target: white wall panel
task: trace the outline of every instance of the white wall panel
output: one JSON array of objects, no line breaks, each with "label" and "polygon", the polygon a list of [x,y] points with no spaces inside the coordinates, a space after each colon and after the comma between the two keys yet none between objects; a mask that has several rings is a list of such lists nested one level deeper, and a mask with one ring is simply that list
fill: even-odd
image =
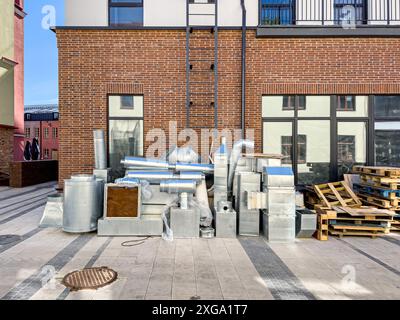
[{"label": "white wall panel", "polygon": [[153,27],[169,27],[173,26],[179,27],[186,26],[186,0],[144,0],[144,26]]},{"label": "white wall panel", "polygon": [[108,0],[65,0],[65,26],[108,26]]}]

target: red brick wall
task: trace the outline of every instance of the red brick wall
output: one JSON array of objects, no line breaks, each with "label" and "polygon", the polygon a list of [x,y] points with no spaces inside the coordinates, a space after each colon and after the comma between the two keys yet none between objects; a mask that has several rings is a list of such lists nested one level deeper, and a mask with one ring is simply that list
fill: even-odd
[{"label": "red brick wall", "polygon": [[[107,94],[144,94],[144,108],[145,132],[153,128],[168,129],[168,120],[178,121],[178,131],[186,125],[186,58],[185,53],[186,35],[184,30],[59,30],[57,32],[59,52],[59,102],[61,126],[60,131],[60,181],[75,173],[91,172],[93,165],[92,129],[99,128],[107,129]],[[247,128],[255,129],[257,151],[261,151],[261,95],[266,94],[326,94],[345,93],[349,94],[400,93],[400,38],[289,38],[279,39],[255,38],[255,30],[249,30],[247,44],[247,101],[246,124]],[[241,118],[241,30],[220,30],[219,35],[219,128],[240,129]]]},{"label": "red brick wall", "polygon": [[0,173],[10,174],[10,164],[13,160],[13,135],[14,129],[7,128],[3,127],[0,126]]}]

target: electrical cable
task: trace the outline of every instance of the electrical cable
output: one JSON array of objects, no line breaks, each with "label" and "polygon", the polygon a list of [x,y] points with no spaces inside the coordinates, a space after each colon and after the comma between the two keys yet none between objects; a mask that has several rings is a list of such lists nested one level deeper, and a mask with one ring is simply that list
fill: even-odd
[{"label": "electrical cable", "polygon": [[146,237],[141,239],[131,240],[126,241],[122,243],[121,244],[122,247],[132,247],[141,245],[145,243],[145,241],[151,238],[150,236]]}]

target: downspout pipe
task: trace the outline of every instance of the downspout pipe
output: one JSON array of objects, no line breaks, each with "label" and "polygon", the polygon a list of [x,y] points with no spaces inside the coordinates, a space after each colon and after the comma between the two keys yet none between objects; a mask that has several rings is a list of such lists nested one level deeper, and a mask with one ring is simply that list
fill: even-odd
[{"label": "downspout pipe", "polygon": [[247,20],[247,12],[245,4],[245,0],[241,0],[242,14],[242,76],[241,83],[242,81],[241,87],[242,85],[241,106],[242,107],[241,114],[241,123],[242,139],[245,139],[245,123],[246,101],[246,48]]}]

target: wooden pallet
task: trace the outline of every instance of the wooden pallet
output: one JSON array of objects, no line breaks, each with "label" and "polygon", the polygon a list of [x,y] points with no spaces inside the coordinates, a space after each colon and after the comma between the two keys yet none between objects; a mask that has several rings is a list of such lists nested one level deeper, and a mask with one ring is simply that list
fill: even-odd
[{"label": "wooden pallet", "polygon": [[359,174],[365,174],[373,176],[377,176],[393,178],[400,178],[400,168],[382,167],[378,167],[358,166],[354,166],[353,168],[353,172]]},{"label": "wooden pallet", "polygon": [[369,226],[373,227],[378,226],[376,227],[390,228],[391,226],[391,222],[392,221],[376,219],[378,220],[366,220],[358,218],[339,218],[335,219],[329,220],[329,224],[332,225],[346,225],[365,226]]},{"label": "wooden pallet", "polygon": [[370,186],[382,188],[387,188],[393,190],[400,190],[400,179],[396,178],[391,178],[376,176],[361,174],[360,176],[361,184],[366,186]]},{"label": "wooden pallet", "polygon": [[339,181],[341,182],[327,183],[328,184],[314,185],[315,191],[322,201],[326,207],[331,208],[336,205],[347,206],[361,206],[362,204],[360,200],[351,189],[344,181]]},{"label": "wooden pallet", "polygon": [[370,186],[370,185],[355,184],[354,183],[353,188],[356,193],[361,193],[370,195],[375,196],[386,199],[393,200],[400,197],[400,190],[393,190],[386,188],[382,188]]},{"label": "wooden pallet", "polygon": [[317,230],[314,234],[314,236],[317,240],[322,241],[327,241],[329,236],[329,222],[328,215],[324,214],[318,214],[317,217]]},{"label": "wooden pallet", "polygon": [[328,229],[347,231],[361,231],[378,233],[379,232],[384,233],[388,233],[388,227],[375,226],[363,225],[340,224],[330,224]]},{"label": "wooden pallet", "polygon": [[400,201],[398,198],[392,199],[384,199],[376,197],[366,194],[361,193],[357,193],[358,197],[360,197],[364,202],[364,200],[368,203],[370,204],[374,204],[376,206],[387,209],[390,209],[394,207],[396,208],[399,207],[399,203]]},{"label": "wooden pallet", "polygon": [[342,238],[346,236],[365,236],[373,238],[371,239],[376,239],[377,237],[385,235],[384,233],[379,233],[360,231],[349,231],[343,230],[345,231],[339,231],[330,229],[329,232],[329,234],[337,236],[339,236],[339,238]]},{"label": "wooden pallet", "polygon": [[373,207],[361,207],[357,208],[343,207],[333,207],[333,209],[336,213],[336,218],[343,218],[360,219],[368,221],[382,220],[387,221],[392,221],[395,215],[392,211],[385,209],[380,209]]}]

